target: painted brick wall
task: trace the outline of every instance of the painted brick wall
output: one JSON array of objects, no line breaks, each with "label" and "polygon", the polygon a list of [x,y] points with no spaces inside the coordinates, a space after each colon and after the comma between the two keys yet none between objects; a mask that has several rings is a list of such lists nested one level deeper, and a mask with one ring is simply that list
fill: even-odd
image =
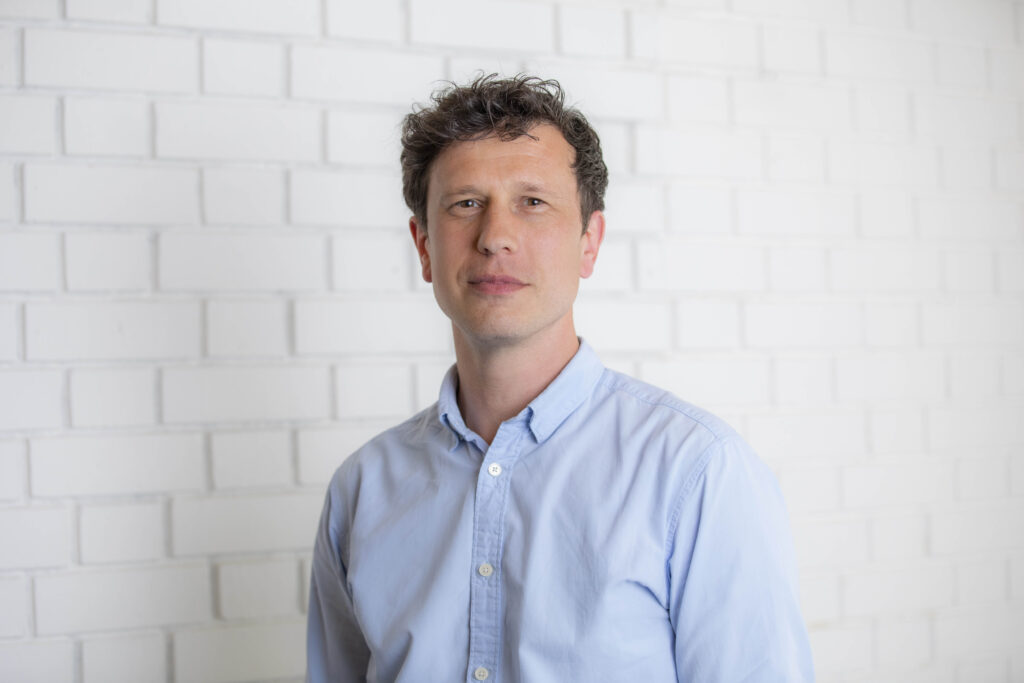
[{"label": "painted brick wall", "polygon": [[778,474],[788,500],[798,550],[803,604],[822,683],[967,683],[1024,681],[1024,2],[995,0],[373,0],[0,0],[0,681],[77,683],[295,680],[302,676],[308,557],[325,483],[341,459],[370,435],[432,401],[452,354],[447,324],[416,274],[397,170],[396,123],[440,78],[462,80],[479,69],[559,77],[601,132],[611,173],[606,247],[577,307],[578,327],[610,364],[661,385],[734,421]]}]

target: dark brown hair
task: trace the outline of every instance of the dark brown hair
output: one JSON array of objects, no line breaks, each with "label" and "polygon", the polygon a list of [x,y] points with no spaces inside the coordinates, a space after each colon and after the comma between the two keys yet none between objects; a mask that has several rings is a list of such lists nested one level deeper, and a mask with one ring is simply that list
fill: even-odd
[{"label": "dark brown hair", "polygon": [[426,207],[430,166],[442,151],[454,142],[473,140],[495,135],[505,142],[526,135],[537,124],[550,124],[557,128],[576,152],[572,168],[576,176],[584,230],[591,214],[604,208],[604,194],[608,181],[607,168],[603,160],[599,137],[583,115],[577,109],[565,106],[565,94],[558,82],[520,74],[510,78],[499,78],[497,74],[481,75],[464,87],[451,83],[433,93],[431,106],[417,106],[403,120],[401,161],[405,202],[422,225],[426,226]]}]

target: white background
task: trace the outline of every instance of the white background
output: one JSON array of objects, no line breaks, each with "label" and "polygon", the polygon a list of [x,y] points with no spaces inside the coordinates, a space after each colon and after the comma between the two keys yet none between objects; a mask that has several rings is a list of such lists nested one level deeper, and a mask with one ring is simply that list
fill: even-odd
[{"label": "white background", "polygon": [[367,437],[433,401],[451,354],[449,329],[417,275],[398,179],[396,132],[401,116],[444,78],[462,80],[479,69],[558,77],[600,131],[611,173],[606,245],[577,306],[578,328],[607,362],[725,416],[776,470],[787,497],[799,556],[803,602],[821,682],[980,683],[1024,679],[1024,3],[994,0],[611,0],[605,2],[372,0],[0,0],[0,681],[289,681],[303,675],[307,561],[326,481],[338,463]]}]

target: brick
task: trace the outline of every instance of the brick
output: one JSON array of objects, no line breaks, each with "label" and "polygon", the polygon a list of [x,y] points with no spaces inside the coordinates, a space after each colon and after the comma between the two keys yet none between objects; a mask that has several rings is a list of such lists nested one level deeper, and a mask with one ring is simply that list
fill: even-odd
[{"label": "brick", "polygon": [[1012,557],[1011,564],[1011,575],[1010,579],[1011,587],[1011,594],[1014,598],[1018,598],[1024,595],[1024,557],[1020,556]]},{"label": "brick", "polygon": [[633,120],[649,120],[661,118],[664,110],[664,83],[657,75],[646,70],[599,67],[570,62],[527,61],[527,71],[534,73],[558,73],[558,80],[566,90],[568,101],[579,107],[590,119]]},{"label": "brick", "polygon": [[865,334],[867,345],[872,347],[915,346],[920,342],[921,335],[919,310],[917,304],[897,303],[869,303],[865,308]]},{"label": "brick", "polygon": [[25,683],[50,683],[54,681],[65,681],[74,680],[75,662],[75,649],[74,642],[70,640],[37,639],[0,643],[0,678],[7,681],[17,681]]},{"label": "brick", "polygon": [[976,190],[987,191],[994,187],[993,154],[991,149],[965,146],[955,147],[945,146],[940,149],[941,159],[941,179],[944,187],[960,190]]},{"label": "brick", "polygon": [[947,565],[925,565],[865,573],[853,573],[845,577],[845,610],[849,615],[862,617],[888,613],[911,613],[948,607],[953,603],[953,573]]},{"label": "brick", "polygon": [[85,563],[122,562],[157,560],[163,557],[165,544],[163,510],[160,502],[124,505],[86,505],[81,508],[80,527],[81,560]]},{"label": "brick", "polygon": [[1009,664],[1005,655],[993,654],[979,660],[967,661],[956,665],[957,681],[989,681],[997,683],[1007,680],[1006,675]]},{"label": "brick", "polygon": [[345,165],[365,165],[386,167],[390,170],[396,166],[400,153],[400,115],[394,112],[329,111],[327,117],[327,155],[329,161]]},{"label": "brick", "polygon": [[996,174],[997,186],[1001,188],[1014,189],[1024,188],[1024,160],[1016,149],[1012,150],[997,149],[996,154]]},{"label": "brick", "polygon": [[50,291],[58,289],[60,285],[60,254],[59,239],[57,235],[23,232],[0,233],[0,290],[13,291]]},{"label": "brick", "polygon": [[736,123],[760,128],[807,131],[839,132],[849,130],[852,124],[850,97],[847,88],[815,85],[781,81],[737,81],[733,86]]},{"label": "brick", "polygon": [[320,21],[320,4],[313,0],[222,0],[216,3],[211,3],[200,0],[157,0],[157,23],[163,25],[281,34],[315,35],[319,33]]},{"label": "brick", "polygon": [[0,374],[0,430],[9,430],[51,428],[58,428],[62,426],[64,413],[64,383],[63,372],[56,370],[2,370]]},{"label": "brick", "polygon": [[342,419],[365,417],[404,417],[410,413],[411,381],[412,377],[408,367],[404,365],[382,364],[362,364],[356,365],[344,365],[336,367],[336,401],[338,417]]},{"label": "brick", "polygon": [[870,80],[904,81],[914,83],[928,82],[931,77],[930,45],[926,42],[889,35],[880,35],[826,32],[825,39],[825,67],[827,75]]},{"label": "brick", "polygon": [[20,441],[7,440],[0,442],[0,500],[15,500],[23,497],[25,491],[26,473],[24,447]]},{"label": "brick", "polygon": [[948,511],[933,514],[931,528],[932,549],[936,555],[969,554],[985,551],[1001,551],[1019,547],[1024,528],[1024,518],[1021,514],[1019,502],[984,501],[977,504],[963,505]]},{"label": "brick", "polygon": [[[329,481],[337,468],[345,458],[383,430],[386,425],[377,426],[361,424],[329,429],[317,429],[299,430],[298,435],[299,461],[299,481],[303,484],[323,484]],[[437,385],[434,389],[434,401],[437,396]]]},{"label": "brick", "polygon": [[926,344],[1000,344],[1019,343],[1024,340],[1024,313],[1018,306],[1006,304],[984,302],[975,304],[964,303],[927,303],[923,305],[923,322],[924,340]]},{"label": "brick", "polygon": [[161,289],[174,290],[277,291],[282,290],[320,290],[326,288],[326,266],[325,243],[322,237],[315,235],[284,234],[276,235],[190,233],[168,233],[160,238],[159,280]]},{"label": "brick", "polygon": [[1024,439],[1024,427],[1017,418],[1024,407],[1019,401],[1004,400],[996,403],[978,403],[973,401],[968,404],[929,408],[928,413],[929,440],[933,449],[943,449],[957,456],[970,457],[990,457],[993,452],[991,447],[1016,446]]},{"label": "brick", "polygon": [[680,62],[690,64],[752,69],[757,66],[757,32],[755,24],[725,19],[701,19],[680,11],[660,11],[656,13],[648,12],[636,12],[632,14],[631,31],[631,41],[634,57],[658,60],[662,62]]},{"label": "brick", "polygon": [[859,137],[874,142],[901,143],[909,136],[911,123],[912,98],[904,87],[879,87],[871,85],[856,88],[854,95],[855,126]]},{"label": "brick", "polygon": [[56,508],[32,507],[28,508],[6,508],[0,511],[0,544],[5,550],[0,560],[0,570],[63,566],[71,561],[73,538],[68,508]]},{"label": "brick", "polygon": [[781,24],[766,24],[763,30],[763,66],[767,71],[790,72],[806,74],[819,74],[822,68],[819,31],[814,28]]},{"label": "brick", "polygon": [[13,27],[2,27],[0,31],[0,86],[15,86],[18,81],[20,72],[20,51],[18,47],[19,43],[16,31]]},{"label": "brick", "polygon": [[723,349],[740,347],[739,329],[740,315],[738,306],[733,300],[687,300],[676,302],[676,345],[681,348],[689,349],[694,348]]},{"label": "brick", "polygon": [[664,189],[660,184],[612,181],[605,198],[606,208],[605,214],[609,230],[615,232],[633,232],[637,231],[660,232],[664,229],[665,222],[664,199]]},{"label": "brick", "polygon": [[768,146],[766,154],[766,167],[768,178],[777,181],[809,183],[818,183],[823,181],[825,176],[825,144],[820,138],[796,134],[773,134],[768,137]]},{"label": "brick", "polygon": [[910,12],[914,28],[935,37],[948,37],[966,41],[974,40],[988,42],[1014,42],[1013,15],[1013,3],[1001,1],[965,4],[954,0],[910,0]]},{"label": "brick", "polygon": [[33,439],[30,443],[32,480],[31,485],[33,495],[43,497],[138,494],[202,489],[205,484],[202,440],[198,434],[153,434],[134,436],[94,436]]},{"label": "brick", "polygon": [[998,557],[958,563],[955,569],[956,575],[956,605],[968,607],[979,605],[998,603],[1007,600],[1010,581],[1007,570],[1009,563]]},{"label": "brick", "polygon": [[1011,100],[979,99],[970,97],[923,93],[915,95],[915,130],[920,140],[956,144],[1009,145],[1019,141],[1017,103]]},{"label": "brick", "polygon": [[285,356],[288,352],[288,312],[284,302],[274,300],[266,301],[262,300],[240,301],[220,299],[210,301],[207,306],[208,348],[209,355],[231,357]]},{"label": "brick", "polygon": [[283,107],[276,105],[191,103],[165,102],[156,104],[156,154],[161,157],[178,158],[303,161],[319,161],[321,154],[321,128],[319,112],[311,108]]},{"label": "brick", "polygon": [[[295,305],[296,351],[300,354],[351,353],[443,353],[451,347],[451,330],[449,320],[425,297],[393,301],[297,301]],[[409,335],[408,330],[417,330],[416,335]]]},{"label": "brick", "polygon": [[439,80],[444,74],[443,59],[438,55],[378,49],[332,46],[313,46],[297,45],[291,49],[291,96],[298,99],[339,100],[361,104],[370,103],[392,104],[408,107],[411,103],[410,93],[421,93],[425,85]]},{"label": "brick", "polygon": [[19,345],[21,337],[20,332],[20,307],[14,303],[0,303],[0,361],[13,360],[17,359]]},{"label": "brick", "polygon": [[205,564],[182,564],[162,567],[142,567],[131,570],[78,571],[36,577],[35,582],[37,627],[40,634],[53,634],[133,628],[194,622],[210,619],[210,600],[209,572]]},{"label": "brick", "polygon": [[350,291],[407,291],[414,277],[412,265],[415,252],[411,241],[407,235],[375,231],[371,233],[338,233],[332,239],[332,282],[335,289]]},{"label": "brick", "polygon": [[0,8],[0,16],[7,18],[31,18],[35,19],[58,18],[60,14],[60,4],[58,0],[6,0]]},{"label": "brick", "polygon": [[957,500],[998,500],[1006,497],[1010,493],[1009,462],[988,459],[982,460],[964,459],[956,463],[955,487]]},{"label": "brick", "polygon": [[577,329],[594,347],[608,352],[623,351],[653,351],[668,350],[672,344],[672,321],[670,308],[667,303],[620,300],[600,300],[578,301],[573,312],[577,322]]},{"label": "brick", "polygon": [[937,182],[937,165],[934,150],[924,147],[863,142],[834,141],[829,144],[829,176],[832,181],[841,184],[852,184],[887,187],[933,187]]},{"label": "brick", "polygon": [[637,170],[642,173],[666,174],[739,180],[747,180],[759,178],[761,174],[761,144],[758,136],[751,131],[729,132],[711,128],[698,130],[695,126],[682,129],[642,126],[637,127],[636,138]]},{"label": "brick", "polygon": [[454,362],[453,359],[446,362],[421,362],[416,364],[415,371],[416,397],[415,396],[416,410],[422,410],[430,406],[438,400],[439,392],[443,379]]},{"label": "brick", "polygon": [[601,247],[599,260],[596,269],[590,278],[581,281],[581,292],[596,292],[603,291],[626,292],[633,289],[633,253],[631,241],[624,239],[620,240],[613,238],[604,241]]},{"label": "brick", "polygon": [[726,123],[730,121],[731,104],[728,83],[722,80],[689,76],[670,75],[667,80],[669,117],[674,121],[687,122]]},{"label": "brick", "polygon": [[1006,292],[1019,293],[1024,292],[1024,248],[1017,247],[1015,248],[1000,248],[996,254],[996,269],[998,281],[999,292]]},{"label": "brick", "polygon": [[199,498],[177,498],[172,505],[172,536],[175,556],[300,549],[308,549],[310,542],[310,530],[315,528],[323,503],[321,492],[301,494]]},{"label": "brick", "polygon": [[185,168],[125,166],[71,166],[25,164],[25,214],[28,221],[118,224],[194,224],[198,217],[198,190],[197,171]]},{"label": "brick", "polygon": [[279,225],[284,223],[284,175],[280,170],[255,168],[209,168],[203,170],[203,209],[206,222],[212,224],[262,225]]},{"label": "brick", "polygon": [[798,291],[819,292],[825,290],[826,253],[823,249],[807,247],[786,247],[769,250],[768,276],[771,289],[779,291]]},{"label": "brick", "polygon": [[972,350],[967,352],[949,354],[950,393],[953,399],[995,399],[1000,394],[1000,359],[996,354],[986,353]]},{"label": "brick", "polygon": [[603,57],[624,58],[626,54],[626,17],[621,10],[612,8],[564,5],[559,7],[558,40],[561,53],[593,57]]},{"label": "brick", "polygon": [[257,562],[232,562],[219,564],[217,568],[220,616],[227,619],[240,619],[294,615],[299,613],[299,577],[297,564],[292,558]]},{"label": "brick", "polygon": [[812,19],[828,23],[835,22],[845,22],[848,17],[846,3],[841,0],[778,0],[770,4],[763,3],[756,0],[734,0],[733,9],[742,14],[750,14],[786,17],[798,19]]},{"label": "brick", "polygon": [[673,183],[669,190],[669,227],[674,231],[685,233],[704,233],[721,234],[731,232],[733,228],[733,200],[731,191],[724,187],[699,186],[688,183]]},{"label": "brick", "polygon": [[[413,2],[409,7],[409,19],[411,43],[421,44],[491,49],[512,49],[518,52],[535,52],[548,53],[553,49],[555,30],[554,9],[550,4],[533,2],[512,2],[505,0],[485,0],[470,3],[466,0],[441,0],[429,6]],[[503,27],[499,33],[491,29],[499,25]]]},{"label": "brick", "polygon": [[833,511],[839,508],[841,500],[839,470],[833,467],[817,467],[813,468],[783,468],[779,474],[779,483],[789,511],[796,514],[810,512]]},{"label": "brick", "polygon": [[818,193],[777,190],[768,191],[752,190],[738,190],[737,195],[737,220],[739,233],[758,234],[848,235],[855,231],[856,215],[854,197],[850,194],[842,192]]},{"label": "brick", "polygon": [[71,422],[74,427],[103,427],[149,425],[154,424],[156,414],[154,372],[149,368],[119,368],[115,369],[77,369],[72,371],[70,384]]},{"label": "brick", "polygon": [[242,432],[216,433],[212,435],[213,479],[216,488],[248,488],[287,485],[292,482],[291,447],[289,433],[282,431],[250,431]]},{"label": "brick", "polygon": [[329,417],[329,377],[326,368],[305,366],[264,366],[260,367],[190,367],[170,368],[164,371],[163,392],[164,419],[169,422],[196,422],[317,419]]},{"label": "brick", "polygon": [[699,405],[715,406],[745,404],[763,404],[768,402],[770,393],[770,369],[768,361],[763,358],[731,355],[727,357],[704,356],[663,362],[644,362],[640,364],[640,378],[664,388],[689,401]]},{"label": "brick", "polygon": [[867,526],[862,520],[848,519],[841,517],[821,517],[804,521],[794,520],[793,531],[798,564],[801,570],[827,568],[851,570],[863,565],[867,556]]},{"label": "brick", "polygon": [[1024,218],[1021,214],[1019,206],[1014,203],[997,200],[977,200],[940,197],[924,197],[918,200],[917,208],[919,217],[921,236],[926,239],[972,240],[986,243],[995,240],[1017,239],[1024,224]]},{"label": "brick", "polygon": [[0,96],[0,153],[9,154],[51,154],[55,151],[56,111],[56,100],[51,98],[16,95]]},{"label": "brick", "polygon": [[905,352],[889,352],[838,358],[836,366],[837,391],[840,401],[863,401],[875,404],[888,401],[939,401],[945,398],[945,359],[941,354],[914,350]]},{"label": "brick", "polygon": [[211,683],[226,683],[264,678],[301,678],[305,667],[305,620],[288,622],[179,631],[174,636],[174,672],[182,680],[202,680]]},{"label": "brick", "polygon": [[821,462],[860,456],[866,451],[864,421],[863,414],[848,412],[805,412],[798,414],[752,415],[747,418],[747,428],[745,433],[757,451],[767,460],[774,462],[809,457]]},{"label": "brick", "polygon": [[632,171],[633,160],[632,126],[625,122],[609,122],[605,121],[598,124],[603,157],[610,174],[614,176],[621,173],[628,173]]},{"label": "brick", "polygon": [[25,81],[26,85],[113,90],[133,90],[164,93],[187,93],[196,91],[198,68],[198,54],[195,40],[188,37],[90,31],[40,29],[26,29],[24,36]]},{"label": "brick", "polygon": [[851,23],[882,28],[905,28],[907,24],[907,8],[904,2],[893,2],[889,0],[852,0],[851,9]]},{"label": "brick", "polygon": [[800,577],[800,599],[801,611],[808,626],[812,628],[819,624],[834,621],[840,616],[840,603],[839,582],[837,577],[828,575],[809,576],[805,574]]},{"label": "brick", "polygon": [[902,460],[878,465],[850,466],[843,471],[843,501],[848,506],[858,508],[873,508],[898,505],[946,503],[953,499],[953,469],[951,464],[917,460]]},{"label": "brick", "polygon": [[997,608],[987,607],[980,609],[948,612],[936,615],[933,627],[935,650],[948,658],[964,658],[999,652],[1007,653],[1012,652],[1019,646],[1019,637],[1022,621],[1019,610],[1011,611],[1006,608]]},{"label": "brick", "polygon": [[159,633],[137,633],[127,635],[92,637],[87,637],[82,640],[82,653],[83,683],[164,683],[167,679],[167,647],[164,635]]},{"label": "brick", "polygon": [[932,661],[930,619],[919,617],[911,618],[892,618],[879,620],[876,627],[876,656],[880,668],[918,668]]},{"label": "brick", "polygon": [[697,245],[676,240],[669,242],[644,241],[638,244],[639,280],[641,289],[667,289],[675,291],[725,292],[761,290],[766,279],[764,251],[760,248],[735,246]]},{"label": "brick", "polygon": [[65,149],[68,155],[123,156],[141,157],[150,155],[151,124],[148,103],[141,100],[82,98],[68,97],[64,103],[64,139]]},{"label": "brick", "polygon": [[915,231],[913,208],[911,199],[905,191],[873,188],[860,193],[860,231],[866,236],[883,236],[887,238],[910,235]]},{"label": "brick", "polygon": [[151,287],[151,252],[149,235],[133,233],[72,233],[65,236],[66,277],[68,289],[90,291],[144,291]]},{"label": "brick", "polygon": [[927,552],[926,544],[928,537],[928,520],[924,514],[887,514],[871,520],[871,555],[874,562],[890,562],[897,566],[909,560],[922,560]]},{"label": "brick", "polygon": [[203,92],[234,95],[277,96],[281,94],[285,81],[285,60],[282,48],[274,44],[262,42],[214,39],[203,41]]},{"label": "brick", "polygon": [[990,76],[993,92],[1019,95],[1024,93],[1024,64],[1019,49],[1000,49],[990,45],[987,51],[989,56]]},{"label": "brick", "polygon": [[0,579],[0,604],[4,605],[4,609],[0,614],[0,637],[6,638],[22,636],[26,634],[28,628],[30,611],[29,602],[29,590],[28,581],[21,577],[6,577]]},{"label": "brick", "polygon": [[67,0],[66,12],[69,19],[77,19],[144,24],[152,22],[152,4],[146,0]]},{"label": "brick", "polygon": [[872,632],[868,623],[824,626],[809,632],[810,647],[815,654],[815,672],[820,678],[841,672],[846,676],[853,673],[866,671],[870,666],[872,654]]},{"label": "brick", "polygon": [[834,400],[833,363],[829,357],[798,357],[796,358],[776,358],[774,364],[774,382],[775,388],[774,397],[780,403],[820,405]]},{"label": "brick", "polygon": [[751,303],[746,308],[746,327],[747,343],[753,347],[789,347],[793,348],[840,347],[860,344],[863,337],[863,322],[860,307],[849,303],[810,303]]},{"label": "brick", "polygon": [[26,304],[26,348],[28,358],[35,360],[83,359],[172,358],[192,357],[198,354],[199,340],[199,309],[197,304],[188,302],[117,301],[113,302],[66,302]]},{"label": "brick", "polygon": [[935,49],[935,64],[937,81],[940,85],[984,89],[987,83],[986,49],[980,46],[961,45],[938,43]]},{"label": "brick", "polygon": [[394,228],[408,225],[409,211],[401,204],[401,180],[395,173],[365,170],[361,171],[342,171],[296,170],[291,174],[291,221],[298,224],[326,225],[333,227],[371,227]]},{"label": "brick", "polygon": [[1003,355],[1001,375],[1003,393],[1007,395],[1024,395],[1024,354],[1011,352]]},{"label": "brick", "polygon": [[922,452],[924,442],[924,421],[920,410],[908,408],[884,408],[870,412],[869,418],[869,431],[873,454],[880,454],[896,452]]},{"label": "brick", "polygon": [[335,37],[392,42],[396,43],[402,41],[405,22],[403,6],[401,0],[382,0],[362,5],[356,5],[346,0],[326,0],[326,28],[328,35]]}]

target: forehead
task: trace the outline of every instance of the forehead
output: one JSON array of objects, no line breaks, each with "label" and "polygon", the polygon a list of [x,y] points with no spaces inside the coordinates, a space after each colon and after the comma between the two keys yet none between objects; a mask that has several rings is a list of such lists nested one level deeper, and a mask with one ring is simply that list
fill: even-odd
[{"label": "forehead", "polygon": [[575,151],[557,128],[546,123],[530,128],[529,134],[509,140],[503,140],[493,134],[479,139],[455,142],[444,149],[435,160],[430,169],[428,194],[445,187],[473,182],[506,181],[529,177],[550,182],[569,181],[575,184],[575,175],[572,166],[575,160]]}]

